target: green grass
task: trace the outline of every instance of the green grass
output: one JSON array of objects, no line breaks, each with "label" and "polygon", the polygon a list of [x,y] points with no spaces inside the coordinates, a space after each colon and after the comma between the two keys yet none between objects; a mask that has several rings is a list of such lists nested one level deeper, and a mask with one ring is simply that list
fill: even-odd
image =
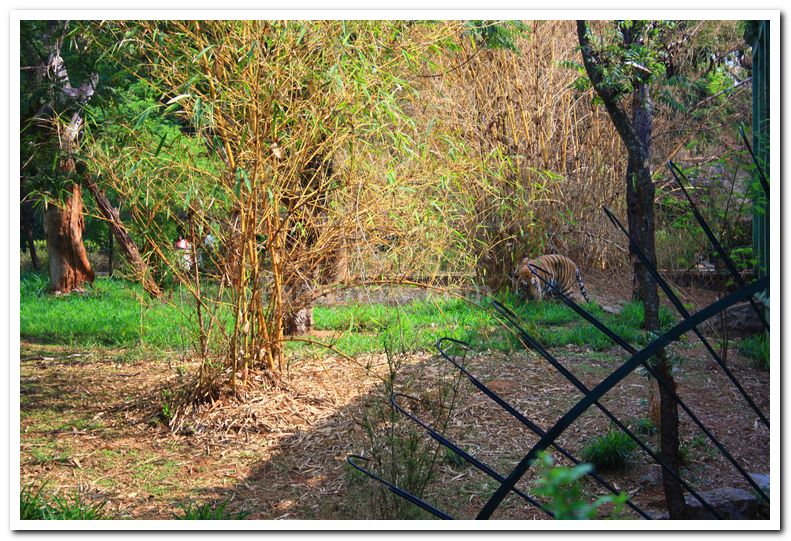
[{"label": "green grass", "polygon": [[47,293],[48,278],[34,273],[24,273],[21,278],[20,330],[21,338],[50,343],[75,345],[134,346],[147,345],[160,348],[183,349],[190,343],[191,335],[188,331],[189,320],[177,306],[150,299],[139,285],[116,279],[98,278],[87,292],[56,297]]},{"label": "green grass", "polygon": [[35,447],[30,450],[30,456],[34,462],[39,464],[56,463],[54,462],[66,463],[69,459],[71,455],[71,448],[67,445],[63,445],[58,442],[47,441],[39,447]]},{"label": "green grass", "polygon": [[[56,297],[47,293],[47,277],[34,273],[23,273],[21,279],[21,338],[32,341],[86,347],[104,346],[159,350],[184,350],[190,347],[193,336],[189,297],[178,290],[173,291],[169,303],[149,299],[139,285],[118,279],[98,278],[86,293]],[[332,331],[338,336],[315,338],[318,342],[331,343],[338,349],[351,356],[384,352],[386,345],[396,345],[411,350],[433,350],[438,337],[450,337],[469,342],[474,348],[510,351],[524,348],[518,338],[499,323],[488,299],[479,301],[482,308],[459,298],[431,296],[398,306],[371,303],[334,306],[315,306],[314,325],[317,330]],[[517,313],[528,331],[546,346],[555,347],[571,344],[604,352],[615,345],[608,338],[560,302],[525,302],[512,295],[502,295],[497,298]],[[643,319],[642,304],[626,303],[620,315],[608,314],[592,303],[585,306],[626,340],[638,346],[647,342],[646,336],[641,327]],[[324,348],[295,341],[287,346],[292,353],[318,354]],[[670,326],[674,319],[664,308],[660,313],[663,326]]]},{"label": "green grass", "polygon": [[[48,497],[43,494],[43,486],[34,491],[31,485],[23,488],[20,493],[20,520],[95,520],[108,519],[103,509],[107,502],[91,503],[85,502],[77,491],[73,496],[67,497],[52,495]],[[174,519],[181,520],[242,520],[249,516],[248,511],[232,512],[226,508],[229,502],[225,501],[215,506],[208,503],[201,505],[191,503],[179,506],[179,510],[174,515]]]},{"label": "green grass", "polygon": [[317,306],[314,311],[314,325],[317,330],[336,331],[340,336],[335,346],[346,354],[353,355],[371,352],[383,352],[386,345],[401,344],[412,350],[432,350],[438,338],[446,336],[471,342],[477,336],[487,336],[496,330],[497,323],[490,313],[480,309],[461,299],[435,297],[398,306],[378,304],[368,304],[337,306]]},{"label": "green grass", "polygon": [[97,504],[83,502],[79,493],[67,498],[56,495],[51,496],[48,500],[42,493],[43,487],[34,492],[31,487],[24,487],[20,493],[20,520],[96,520],[105,519],[103,508],[106,502],[101,502]]},{"label": "green grass", "polygon": [[165,496],[170,490],[173,485],[178,483],[177,478],[178,478],[179,466],[176,461],[167,459],[156,459],[156,455],[147,455],[148,458],[128,467],[132,475],[143,482],[144,490],[151,495],[157,497]]},{"label": "green grass", "polygon": [[[493,309],[480,308],[462,299],[454,298],[431,298],[396,307],[379,304],[351,305],[336,307],[317,307],[315,311],[315,328],[343,333],[335,346],[350,355],[373,351],[382,352],[386,343],[406,343],[411,349],[432,349],[438,337],[446,336],[469,342],[476,348],[509,351],[523,348],[518,338],[502,327],[495,317]],[[557,347],[571,344],[599,351],[607,350],[615,346],[611,340],[577,315],[573,310],[562,304],[553,302],[537,303],[525,303],[513,297],[499,298],[510,306],[523,322],[526,330],[546,346]],[[619,316],[605,313],[596,305],[591,304],[584,306],[626,340],[638,346],[647,343],[646,335],[640,327],[644,321],[641,303],[627,303]],[[674,321],[670,313],[663,309],[660,313],[663,326],[671,326]],[[485,307],[491,306],[488,298],[478,303]]]},{"label": "green grass", "polygon": [[585,446],[580,454],[580,458],[585,462],[591,463],[600,471],[606,471],[619,470],[625,468],[630,462],[638,445],[625,433],[617,429],[613,429],[601,436],[595,437]]},{"label": "green grass", "polygon": [[[644,321],[644,314],[642,302],[633,301],[624,304],[619,315],[620,323],[628,327],[635,328],[642,328]],[[660,322],[660,326],[663,330],[671,327],[676,323],[676,319],[673,313],[665,307],[660,307],[659,316]]]},{"label": "green grass", "polygon": [[737,348],[742,355],[753,361],[754,366],[762,370],[769,371],[770,363],[769,338],[767,333],[761,333],[744,339],[740,342]]},{"label": "green grass", "polygon": [[208,503],[201,505],[190,503],[184,506],[181,506],[179,511],[174,515],[174,519],[179,520],[244,520],[250,513],[242,511],[234,513],[227,509],[228,501],[225,501],[215,506]]}]

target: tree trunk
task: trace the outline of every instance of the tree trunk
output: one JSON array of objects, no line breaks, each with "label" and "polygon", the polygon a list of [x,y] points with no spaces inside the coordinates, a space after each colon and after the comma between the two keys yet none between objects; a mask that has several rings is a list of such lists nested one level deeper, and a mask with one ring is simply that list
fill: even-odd
[{"label": "tree trunk", "polygon": [[[636,76],[632,83],[634,89],[631,119],[621,104],[617,88],[609,86],[604,75],[604,60],[599,57],[592,44],[587,23],[583,21],[577,21],[577,31],[585,68],[597,93],[601,98],[616,129],[627,148],[628,156],[626,183],[627,210],[630,235],[652,265],[656,267],[654,205],[655,190],[652,182],[650,164],[653,113],[648,84],[643,76]],[[677,405],[671,393],[676,387],[672,374],[672,367],[663,351],[656,355],[655,372],[659,386],[659,412],[661,447],[660,456],[669,468],[678,472],[680,467]],[[655,280],[634,255],[630,253],[633,265],[633,297],[642,300],[645,314],[644,327],[649,332],[660,331],[658,290]],[[670,519],[684,519],[686,514],[686,505],[681,484],[662,467],[663,485]],[[635,25],[631,24],[620,27],[626,49],[642,39],[634,31]]]},{"label": "tree trunk", "polygon": [[27,200],[23,200],[21,203],[21,226],[23,238],[29,252],[33,269],[37,271],[40,270],[41,266],[34,243],[34,214],[31,201]]},{"label": "tree trunk", "polygon": [[125,256],[130,264],[136,280],[140,281],[146,291],[153,297],[157,298],[161,297],[162,293],[156,282],[151,275],[148,266],[142,258],[138,248],[121,221],[118,210],[113,206],[92,178],[86,176],[85,183],[92,195],[103,217],[107,220],[112,232]]},{"label": "tree trunk", "polygon": [[113,228],[111,224],[108,228],[108,276],[112,278],[113,272],[113,258],[114,254],[113,243]]},{"label": "tree trunk", "polygon": [[[41,42],[49,47],[48,59],[36,68],[41,79],[48,78],[56,86],[49,102],[43,105],[36,115],[37,120],[51,119],[55,122],[44,122],[44,125],[57,127],[50,137],[56,137],[61,153],[58,169],[67,191],[71,193],[62,204],[52,202],[45,213],[44,222],[49,257],[50,289],[57,293],[67,293],[81,288],[86,281],[93,283],[94,277],[82,240],[82,233],[84,229],[83,206],[80,186],[74,182],[76,169],[75,156],[79,149],[79,135],[84,122],[81,110],[94,94],[98,80],[98,74],[92,74],[78,88],[72,86],[60,51],[68,24],[51,21],[46,35]],[[71,111],[71,117],[67,123],[64,119],[66,111]],[[54,36],[60,27],[62,31],[61,36]]]},{"label": "tree trunk", "polygon": [[[629,229],[636,242],[652,265],[656,266],[654,206],[655,189],[651,177],[650,164],[653,109],[647,84],[639,84],[634,93],[632,110],[632,126],[642,148],[640,154],[629,152],[626,183],[627,212]],[[646,309],[646,329],[658,331],[658,301],[657,284],[633,252],[631,256],[633,267],[633,299],[645,301]]]},{"label": "tree trunk", "polygon": [[93,282],[95,276],[89,262],[82,240],[82,234],[84,229],[83,206],[80,185],[72,184],[71,194],[65,201],[62,207],[53,203],[49,205],[44,215],[44,228],[46,233],[50,276],[50,290],[56,293],[66,293],[76,290],[81,290],[85,282]]},{"label": "tree trunk", "polygon": [[305,294],[305,287],[287,287],[284,296],[284,304],[286,308],[283,315],[283,335],[290,336],[309,333],[313,327],[313,304],[304,305],[305,300],[300,298]]},{"label": "tree trunk", "polygon": [[[652,266],[656,267],[654,208],[655,191],[650,170],[651,143],[653,116],[652,106],[648,85],[643,83],[636,86],[633,98],[632,126],[643,148],[642,156],[630,155],[627,170],[627,205],[630,231]],[[659,385],[660,455],[668,466],[678,472],[680,467],[678,424],[678,406],[670,391],[676,389],[671,365],[663,349],[656,357],[655,371]],[[658,333],[660,329],[658,287],[652,276],[635,255],[631,254],[633,265],[633,295],[643,301],[645,330]],[[682,487],[678,480],[663,468],[663,486],[670,519],[684,519],[686,506]]]},{"label": "tree trunk", "polygon": [[[664,350],[656,355],[655,373],[659,384],[660,406],[660,455],[667,465],[672,469],[679,473],[681,463],[679,451],[680,443],[678,429],[679,422],[677,404],[670,391],[675,392],[676,386],[672,373],[672,366]],[[686,504],[683,489],[679,481],[663,468],[662,473],[663,486],[668,512],[671,519],[686,519]]]}]

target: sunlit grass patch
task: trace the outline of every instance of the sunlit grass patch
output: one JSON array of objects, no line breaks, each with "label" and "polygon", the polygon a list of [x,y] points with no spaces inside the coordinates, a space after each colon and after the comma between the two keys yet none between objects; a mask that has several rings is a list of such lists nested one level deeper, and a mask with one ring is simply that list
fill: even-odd
[{"label": "sunlit grass patch", "polygon": [[[133,352],[145,347],[153,356],[156,351],[188,351],[193,347],[195,323],[189,296],[179,289],[167,292],[168,302],[150,299],[140,286],[121,279],[99,278],[87,292],[57,297],[47,294],[47,279],[40,274],[24,273],[21,282],[21,334],[23,339],[90,348],[112,347],[127,348]],[[397,305],[378,303],[354,303],[338,305],[319,305],[314,308],[314,327],[321,334],[301,337],[287,344],[287,351],[300,354],[326,354],[325,343],[349,356],[384,352],[386,343],[398,343],[413,351],[433,350],[439,337],[449,337],[468,342],[473,348],[512,351],[525,348],[518,336],[501,322],[492,306],[492,297],[480,298],[473,302],[463,298],[430,294],[425,298]],[[527,302],[513,294],[503,294],[495,298],[513,309],[528,332],[547,347],[560,347],[571,344],[595,351],[604,351],[615,346],[612,341],[562,302]],[[642,328],[643,310],[641,303],[625,303],[619,315],[606,313],[595,303],[582,305],[627,341],[638,347],[648,341]],[[663,328],[672,325],[675,319],[664,307],[660,313]]]},{"label": "sunlit grass patch", "polygon": [[97,278],[92,287],[85,292],[54,297],[46,292],[46,278],[34,273],[22,274],[21,285],[20,330],[22,338],[54,343],[76,345],[125,346],[146,344],[157,347],[184,348],[190,344],[190,335],[187,331],[189,320],[177,306],[149,298],[139,285],[122,280],[106,278]]}]

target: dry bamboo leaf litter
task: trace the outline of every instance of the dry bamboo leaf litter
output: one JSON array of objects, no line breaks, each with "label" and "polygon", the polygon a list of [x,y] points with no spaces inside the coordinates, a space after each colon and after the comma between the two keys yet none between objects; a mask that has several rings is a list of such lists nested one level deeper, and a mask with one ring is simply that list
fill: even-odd
[{"label": "dry bamboo leaf litter", "polygon": [[[251,518],[336,518],[352,511],[345,507],[349,493],[344,460],[347,454],[365,452],[366,439],[355,424],[386,371],[386,360],[380,355],[352,362],[328,357],[321,363],[305,359],[291,367],[289,377],[276,386],[252,388],[246,401],[223,401],[194,406],[180,413],[179,422],[195,427],[192,433],[172,433],[165,425],[150,420],[165,382],[176,383],[172,370],[162,363],[141,361],[124,365],[121,378],[110,362],[93,358],[87,362],[23,363],[21,378],[23,391],[21,445],[23,483],[45,479],[60,490],[79,485],[91,487],[97,498],[109,498],[108,508],[129,518],[169,518],[178,504],[188,501],[217,502],[231,498],[234,508],[252,511]],[[688,343],[688,359],[679,378],[679,392],[746,465],[759,472],[769,451],[768,430],[748,418],[729,393],[721,393],[724,377],[697,360],[705,358],[695,342]],[[579,395],[569,385],[544,369],[532,354],[521,352],[511,356],[489,351],[472,357],[471,370],[484,381],[501,381],[503,397],[546,430]],[[450,423],[449,435],[466,450],[506,472],[537,439],[465,382],[462,386],[460,405]],[[472,512],[481,502],[481,476],[468,468],[454,469],[442,463],[433,490],[468,494],[463,511]],[[646,416],[640,403],[648,392],[643,379],[634,375],[607,398],[607,406],[624,418]],[[738,481],[724,461],[698,441],[690,467],[692,476],[724,484]],[[575,453],[590,438],[610,428],[603,417],[589,411],[560,441]],[[426,353],[410,359],[407,368],[415,372],[415,389],[430,394],[435,379],[446,376],[441,362]],[[646,502],[657,501],[660,494],[652,484],[636,483],[652,466],[639,459],[633,472],[614,481]],[[768,404],[767,376],[742,362],[733,366],[750,391]],[[514,504],[504,509],[502,517],[527,518],[535,514]],[[696,432],[682,414],[682,437],[686,443],[695,442]],[[591,381],[578,359],[579,351],[564,361]],[[63,428],[46,426],[59,417]],[[90,387],[92,395],[79,392],[84,385]],[[287,509],[277,509],[284,502],[290,502]]]}]

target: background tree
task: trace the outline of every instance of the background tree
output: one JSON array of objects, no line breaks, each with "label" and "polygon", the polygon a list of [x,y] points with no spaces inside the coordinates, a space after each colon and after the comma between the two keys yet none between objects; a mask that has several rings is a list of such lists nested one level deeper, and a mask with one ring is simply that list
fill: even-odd
[{"label": "background tree", "polygon": [[665,167],[668,159],[682,164],[694,190],[694,195],[709,224],[719,233],[720,241],[742,268],[750,268],[752,260],[751,229],[748,198],[750,190],[747,175],[751,160],[742,143],[738,128],[750,124],[752,84],[749,47],[741,41],[742,25],[737,21],[677,21],[670,38],[661,44],[662,62],[665,66],[665,76],[652,83],[655,102],[655,119],[652,140],[656,196],[657,258],[660,268],[685,271],[701,266],[720,269],[723,264],[712,250],[703,232],[696,226],[688,205]]},{"label": "background tree", "polygon": [[27,249],[30,255],[33,270],[38,271],[41,267],[34,241],[34,221],[35,219],[33,202],[29,193],[21,192],[21,200],[20,225],[22,244],[22,250]]},{"label": "background tree", "polygon": [[[118,212],[94,178],[86,177],[80,142],[86,126],[86,115],[90,113],[90,100],[95,98],[102,68],[91,42],[94,31],[90,24],[71,24],[61,21],[22,21],[23,47],[22,52],[23,77],[22,102],[23,168],[21,176],[23,199],[23,224],[29,232],[29,243],[32,259],[36,251],[32,243],[32,214],[30,204],[34,198],[45,204],[44,219],[51,287],[54,292],[65,293],[80,288],[85,281],[93,282],[94,276],[82,239],[85,225],[82,186],[88,187],[101,217],[107,221],[129,263],[134,275],[154,297],[162,293],[151,276],[137,246],[126,230]],[[81,83],[73,87],[67,68],[67,61]]]},{"label": "background tree", "polygon": [[622,210],[622,183],[613,180],[623,167],[611,158],[621,150],[618,136],[604,109],[591,104],[592,88],[579,89],[574,85],[576,74],[564,66],[578,57],[578,43],[572,21],[534,21],[515,24],[493,21],[470,21],[456,40],[433,59],[436,65],[416,82],[422,98],[411,113],[421,130],[428,132],[426,157],[443,156],[432,165],[437,186],[436,194],[429,198],[442,208],[445,219],[458,232],[459,244],[447,256],[480,287],[495,291],[512,286],[513,272],[521,258],[550,252],[566,254],[586,268],[621,268],[622,243],[599,210],[604,203]]},{"label": "background tree", "polygon": [[[590,27],[585,21],[577,21],[577,32],[585,68],[592,84],[603,103],[627,150],[628,158],[626,181],[627,212],[630,236],[652,265],[656,265],[654,206],[655,189],[651,175],[651,143],[653,120],[653,107],[650,94],[650,81],[664,73],[664,66],[658,59],[659,48],[655,45],[663,38],[664,24],[650,21],[620,21],[607,44],[602,39],[596,47]],[[678,471],[680,466],[677,406],[670,393],[675,387],[671,365],[665,354],[657,354],[656,372],[660,395],[661,456],[669,467]],[[634,296],[643,300],[646,331],[659,332],[659,302],[657,284],[633,253]],[[668,510],[672,519],[684,518],[685,506],[683,490],[679,482],[663,468],[663,482]],[[631,97],[631,116],[624,102]]]},{"label": "background tree", "polygon": [[99,77],[91,73],[77,86],[72,85],[62,53],[63,43],[67,36],[68,24],[56,21],[40,22],[24,21],[22,30],[25,47],[21,52],[21,64],[24,68],[22,108],[23,160],[22,181],[24,186],[23,193],[31,191],[31,184],[46,185],[51,196],[45,203],[44,223],[49,259],[50,289],[63,294],[81,288],[85,282],[93,282],[94,274],[82,241],[84,226],[82,191],[77,175],[76,155],[79,151],[79,137],[84,122],[82,109],[94,92]]}]

